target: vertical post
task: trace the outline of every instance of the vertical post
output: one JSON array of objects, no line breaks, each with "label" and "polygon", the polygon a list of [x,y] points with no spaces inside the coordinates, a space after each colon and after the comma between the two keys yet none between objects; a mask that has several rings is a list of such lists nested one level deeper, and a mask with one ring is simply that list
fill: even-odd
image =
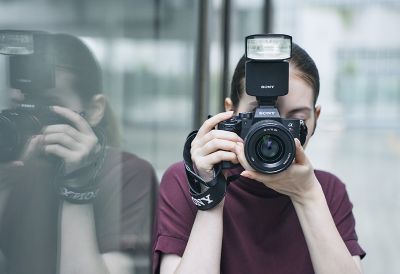
[{"label": "vertical post", "polygon": [[222,43],[221,41],[222,49],[222,59],[223,63],[222,65],[221,88],[221,93],[220,91],[221,96],[220,100],[223,106],[224,99],[229,96],[229,77],[230,41],[230,34],[231,28],[230,24],[231,12],[231,0],[224,0],[222,8]]},{"label": "vertical post", "polygon": [[263,24],[262,28],[264,33],[266,34],[271,32],[272,30],[272,16],[273,12],[272,11],[272,7],[271,0],[264,0],[263,13],[263,17],[262,15],[263,20]]},{"label": "vertical post", "polygon": [[194,112],[193,113],[193,128],[199,128],[205,118],[208,114],[209,107],[208,103],[209,93],[209,40],[208,29],[209,0],[199,0],[198,22],[197,41],[196,49],[195,82],[193,101]]}]

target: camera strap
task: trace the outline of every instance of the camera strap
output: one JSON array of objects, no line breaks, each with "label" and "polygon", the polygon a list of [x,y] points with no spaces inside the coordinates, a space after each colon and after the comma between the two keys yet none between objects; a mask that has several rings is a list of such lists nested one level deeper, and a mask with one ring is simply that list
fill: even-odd
[{"label": "camera strap", "polygon": [[198,131],[192,131],[188,136],[185,143],[184,147],[183,156],[186,174],[189,186],[189,191],[193,202],[199,210],[208,210],[213,208],[219,204],[225,196],[228,183],[223,174],[222,169],[220,164],[214,167],[214,177],[210,182],[205,182],[194,170],[190,152],[191,148],[191,144],[193,140],[196,136]]},{"label": "camera strap", "polygon": [[[91,203],[97,196],[99,189],[100,180],[98,178],[98,174],[103,167],[106,156],[106,139],[105,135],[103,131],[99,129],[94,129],[97,137],[98,137],[101,148],[97,154],[95,160],[90,164],[72,172],[66,175],[61,175],[64,168],[63,164],[60,165],[58,175],[54,180],[56,188],[56,192],[60,195],[60,197],[72,203],[79,204]],[[71,186],[70,182],[75,180],[79,180],[86,181],[86,184],[79,186]]]}]

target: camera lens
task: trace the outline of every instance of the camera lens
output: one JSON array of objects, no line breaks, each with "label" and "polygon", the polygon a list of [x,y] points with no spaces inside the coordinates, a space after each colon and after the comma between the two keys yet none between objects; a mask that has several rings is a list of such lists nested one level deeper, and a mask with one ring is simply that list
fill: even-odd
[{"label": "camera lens", "polygon": [[283,150],[283,145],[281,141],[274,136],[268,134],[261,137],[257,144],[257,150],[256,148],[257,155],[261,160],[267,163],[272,163],[276,161],[281,157]]},{"label": "camera lens", "polygon": [[36,116],[25,113],[21,111],[13,110],[5,110],[0,113],[0,162],[7,162],[16,159],[20,153],[27,141],[31,136],[40,132],[41,125]]},{"label": "camera lens", "polygon": [[295,154],[295,145],[293,136],[285,126],[276,120],[263,120],[252,125],[245,139],[245,156],[250,165],[257,171],[267,174],[271,174],[278,173],[288,168],[294,160]]},{"label": "camera lens", "polygon": [[0,162],[8,161],[8,160],[12,159],[12,155],[16,153],[14,152],[18,142],[18,137],[17,132],[14,126],[14,124],[8,117],[1,115],[0,116]]}]

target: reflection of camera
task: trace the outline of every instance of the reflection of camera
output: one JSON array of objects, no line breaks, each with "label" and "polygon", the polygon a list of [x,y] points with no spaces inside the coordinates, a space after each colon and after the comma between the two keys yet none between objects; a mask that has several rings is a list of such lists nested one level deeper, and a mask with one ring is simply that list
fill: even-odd
[{"label": "reflection of camera", "polygon": [[[50,35],[44,32],[31,31],[0,30],[0,54],[9,55],[9,81],[10,87],[20,90],[24,95],[27,103],[31,102],[32,98],[40,97],[40,93],[55,86],[55,60]],[[17,158],[27,142],[32,136],[40,133],[41,129],[45,126],[55,124],[70,124],[65,119],[56,114],[47,107],[30,104],[22,104],[15,108],[3,110],[0,114],[0,161],[11,161]]]},{"label": "reflection of camera", "polygon": [[[246,92],[251,96],[256,96],[258,103],[258,107],[252,112],[241,113],[237,116],[218,124],[218,129],[235,132],[245,140],[245,146],[244,150],[246,158],[250,165],[256,170],[263,173],[270,174],[281,172],[290,166],[295,156],[295,147],[294,138],[298,138],[303,146],[306,139],[307,133],[307,128],[303,120],[297,119],[287,119],[281,118],[276,107],[276,103],[278,96],[285,96],[288,92],[289,70],[289,64],[287,60],[291,57],[291,37],[286,35],[268,34],[270,35],[253,35],[246,37],[246,74],[245,72]],[[222,167],[229,168],[233,166],[229,163],[224,162]]]},{"label": "reflection of camera", "polygon": [[54,51],[52,45],[51,35],[45,32],[33,31],[11,30],[0,30],[0,54],[9,55],[9,79],[10,87],[19,90],[27,96],[35,95],[43,91],[54,87],[55,83],[55,62]]},{"label": "reflection of camera", "polygon": [[4,110],[0,113],[0,162],[6,162],[17,159],[28,140],[34,135],[38,135],[44,126],[56,124],[70,124],[67,120],[53,112],[49,107],[39,107],[32,105],[19,105],[17,108]]}]

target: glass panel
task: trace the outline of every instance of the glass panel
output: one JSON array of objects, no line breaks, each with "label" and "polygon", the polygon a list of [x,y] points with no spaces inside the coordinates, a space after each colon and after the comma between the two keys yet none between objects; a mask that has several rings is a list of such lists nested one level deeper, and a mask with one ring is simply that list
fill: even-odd
[{"label": "glass panel", "polygon": [[[357,230],[361,244],[368,254],[363,264],[364,273],[391,273],[400,268],[396,255],[400,239],[397,232],[400,228],[400,219],[394,215],[400,208],[397,196],[399,190],[395,172],[400,162],[400,136],[399,132],[400,104],[400,80],[399,76],[400,60],[400,39],[397,28],[400,24],[400,6],[398,1],[310,1],[274,1],[274,31],[293,35],[293,41],[298,43],[306,49],[314,59],[319,69],[321,80],[321,90],[318,104],[322,105],[322,112],[316,133],[307,149],[315,168],[333,171],[345,182],[352,201],[357,221]],[[387,220],[391,220],[389,225],[382,226]]]},{"label": "glass panel", "polygon": [[[0,55],[0,147],[2,160],[0,167],[0,273],[5,266],[9,273],[57,273],[57,261],[62,269],[75,265],[83,274],[93,261],[98,272],[116,262],[124,263],[131,273],[150,273],[149,252],[157,179],[171,163],[181,160],[183,140],[191,129],[198,5],[197,1],[176,0],[132,1],[97,1],[93,0],[65,1],[0,1],[0,29],[38,30],[50,33],[43,38],[34,38],[36,51],[27,58]],[[66,109],[48,108],[54,105],[61,105]],[[106,264],[99,263],[101,253]],[[54,36],[55,32],[69,35]],[[35,148],[32,159],[30,147]]]}]

